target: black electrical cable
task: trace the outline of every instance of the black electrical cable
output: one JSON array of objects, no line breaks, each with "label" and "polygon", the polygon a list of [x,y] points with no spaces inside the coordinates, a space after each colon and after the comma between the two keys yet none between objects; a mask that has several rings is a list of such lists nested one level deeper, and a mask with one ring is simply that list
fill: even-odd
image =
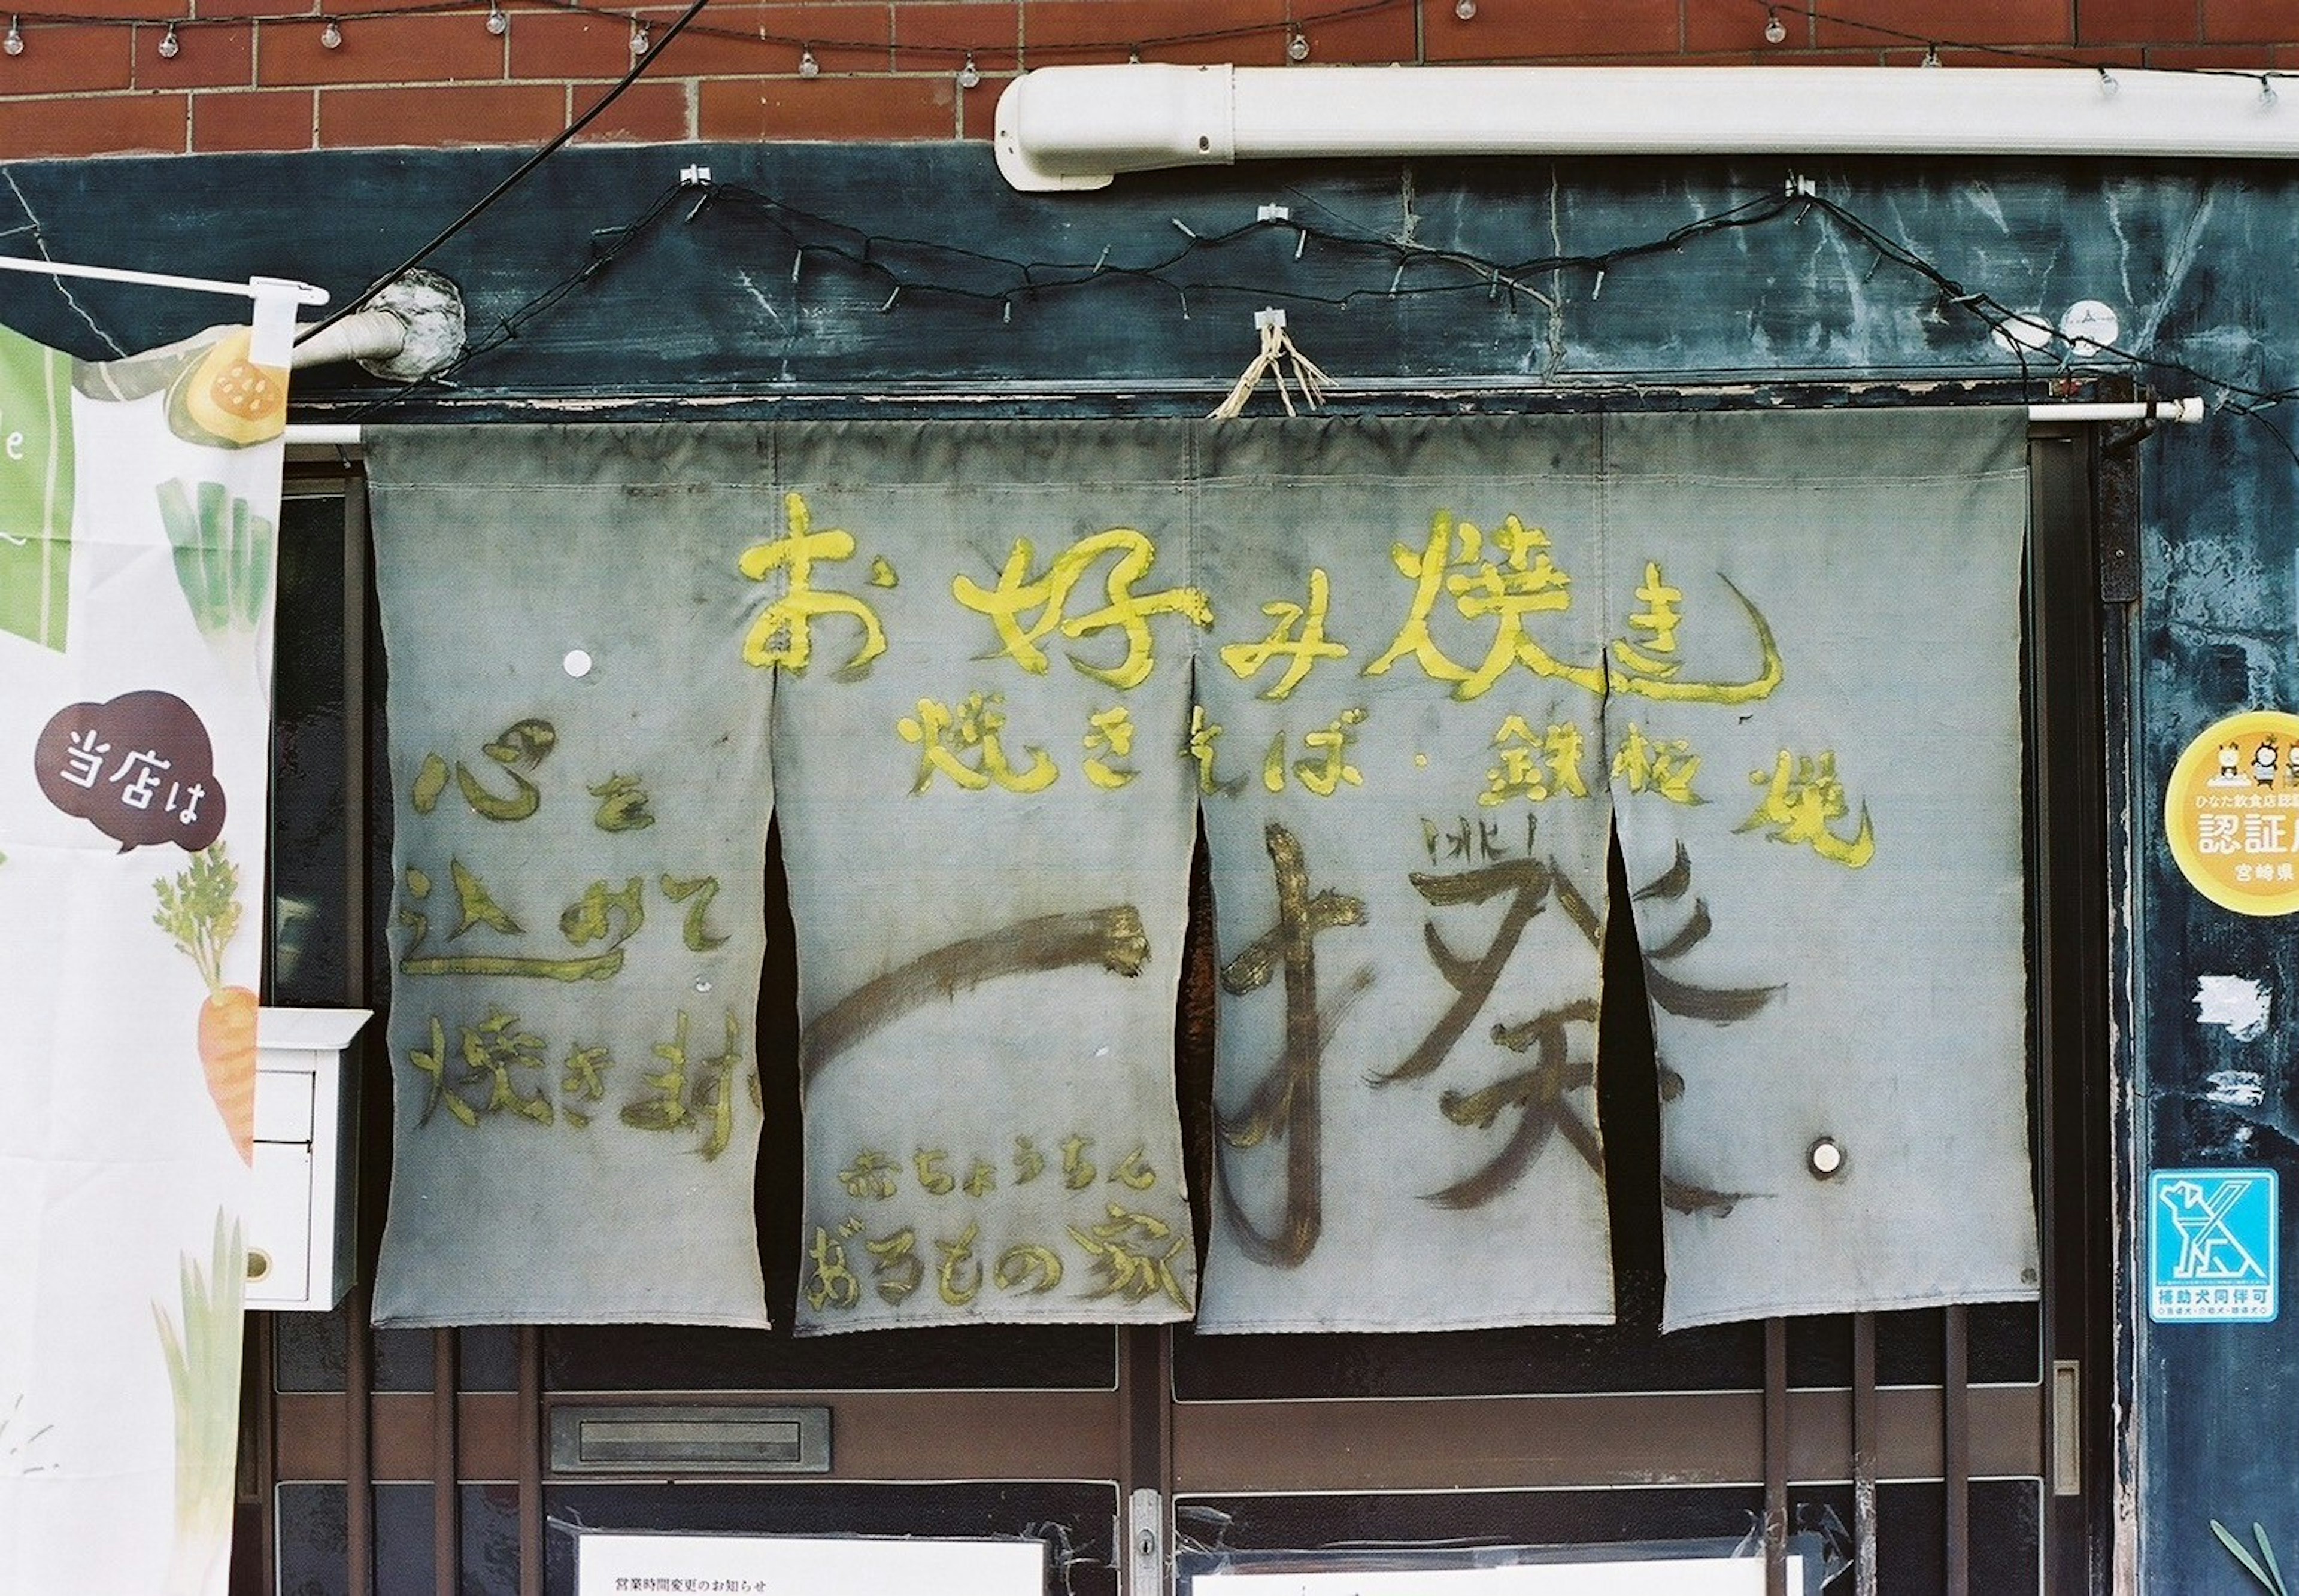
[{"label": "black electrical cable", "polygon": [[[1553,303],[1524,279],[1540,274],[1574,270],[1598,278],[1617,263],[1677,251],[1706,234],[1759,226],[1816,211],[1874,253],[1879,262],[1919,276],[1938,290],[1943,304],[1973,317],[2003,338],[2020,366],[2023,389],[2036,378],[2029,345],[2065,346],[2088,361],[2104,357],[2133,369],[2174,373],[2216,391],[2223,408],[2255,420],[2298,465],[2299,449],[2262,412],[2299,396],[2299,387],[2268,388],[2227,378],[2186,362],[2092,341],[2082,344],[1986,291],[1976,291],[1836,200],[1805,192],[1763,195],[1685,224],[1660,237],[1589,254],[1540,256],[1512,262],[1358,230],[1341,230],[1290,218],[1260,219],[1219,233],[1199,233],[1174,218],[1181,243],[1148,259],[1024,261],[945,241],[868,232],[740,185],[685,183],[667,189],[626,225],[595,231],[593,254],[584,265],[525,301],[448,367],[416,387],[447,386],[453,375],[508,342],[649,237],[699,187],[701,199],[685,210],[687,221],[724,204],[773,229],[791,248],[795,281],[809,257],[841,262],[889,289],[881,309],[890,313],[905,293],[997,306],[1009,319],[1015,301],[1116,280],[1152,284],[1176,295],[1186,314],[1191,295],[1224,295],[1344,308],[1363,301],[1484,291],[1489,300],[1520,294]],[[1392,271],[1386,286],[1360,286],[1332,293],[1307,293],[1257,278],[1175,275],[1191,259],[1216,257],[1255,237],[1271,232],[1332,251],[1375,257]],[[986,286],[932,274],[932,261],[986,270],[1003,279]],[[1449,270],[1451,279],[1406,285],[1405,270],[1417,263]],[[402,405],[411,389],[381,395],[350,412],[355,418]],[[909,257],[924,258],[920,270],[904,270]]]},{"label": "black electrical cable", "polygon": [[635,56],[629,69],[596,101],[562,131],[540,147],[445,229],[394,269],[373,280],[368,287],[341,307],[298,336],[298,344],[325,330],[365,306],[383,287],[424,262],[493,206],[571,140],[616,101],[659,58],[660,51],[700,15],[710,0],[691,0],[691,4],[644,53]]}]

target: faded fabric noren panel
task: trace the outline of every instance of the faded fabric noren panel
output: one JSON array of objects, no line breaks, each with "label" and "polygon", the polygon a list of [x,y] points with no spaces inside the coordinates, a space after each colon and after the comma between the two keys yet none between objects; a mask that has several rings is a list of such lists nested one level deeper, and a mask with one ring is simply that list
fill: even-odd
[{"label": "faded fabric noren panel", "polygon": [[1173,1027],[1194,825],[1186,761],[1191,640],[1207,609],[1190,579],[1189,431],[1183,424],[1015,424],[988,427],[835,425],[781,429],[777,464],[791,536],[828,539],[812,583],[866,603],[876,631],[851,611],[819,611],[807,660],[780,659],[774,758],[799,955],[807,1176],[801,1332],[989,1321],[1163,1321],[1188,1317],[1197,1277],[1173,1074]]},{"label": "faded fabric noren panel", "polygon": [[374,1307],[378,1324],[679,1322],[759,1326],[767,1321],[752,1211],[759,1111],[752,1035],[764,946],[761,861],[773,796],[767,744],[774,674],[744,662],[743,640],[763,594],[741,568],[744,550],[781,525],[760,428],[676,427],[374,429],[368,446],[385,639],[395,817],[391,1068],[394,1091],[394,1174]]},{"label": "faded fabric noren panel", "polygon": [[[1609,646],[1606,744],[1663,1076],[1666,1328],[1788,1314],[1882,1310],[2037,1295],[2037,1241],[2029,1159],[2018,593],[2028,503],[2024,412],[1899,411],[1887,413],[1614,417],[1607,422],[1607,534],[1614,603],[1631,620]],[[1825,1140],[1838,1165],[1823,1174],[1811,1155]]]},{"label": "faded fabric noren panel", "polygon": [[1573,586],[1598,577],[1599,421],[1236,423],[1208,433],[1198,565],[1219,618],[1198,661],[1197,775],[1214,872],[1220,981],[1215,1095],[1216,1200],[1201,1330],[1433,1329],[1612,1318],[1612,1275],[1594,1085],[1608,826],[1598,723],[1602,684],[1585,674],[1601,637],[1597,610]]}]

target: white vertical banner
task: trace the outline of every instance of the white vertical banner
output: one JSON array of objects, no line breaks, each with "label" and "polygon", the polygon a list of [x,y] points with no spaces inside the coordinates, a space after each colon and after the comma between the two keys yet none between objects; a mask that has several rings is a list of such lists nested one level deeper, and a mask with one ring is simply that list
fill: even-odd
[{"label": "white vertical banner", "polygon": [[239,1392],[245,1201],[253,1150],[258,994],[261,986],[273,579],[287,376],[284,349],[250,349],[278,308],[259,306],[254,328],[228,329],[120,362],[84,363],[0,328],[0,1012],[9,1016],[0,1052],[0,1596],[221,1593],[228,1583]]}]

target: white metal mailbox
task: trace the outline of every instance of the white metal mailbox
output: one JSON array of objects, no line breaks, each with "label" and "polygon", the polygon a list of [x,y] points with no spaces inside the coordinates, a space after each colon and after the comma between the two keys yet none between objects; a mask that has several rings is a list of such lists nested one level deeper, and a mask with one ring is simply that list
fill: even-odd
[{"label": "white metal mailbox", "polygon": [[275,1311],[329,1311],[350,1287],[356,1221],[353,1181],[356,1160],[356,1095],[344,1090],[344,1051],[372,1012],[365,1009],[262,1008],[259,1012],[253,1179],[248,1225],[247,1308]]}]

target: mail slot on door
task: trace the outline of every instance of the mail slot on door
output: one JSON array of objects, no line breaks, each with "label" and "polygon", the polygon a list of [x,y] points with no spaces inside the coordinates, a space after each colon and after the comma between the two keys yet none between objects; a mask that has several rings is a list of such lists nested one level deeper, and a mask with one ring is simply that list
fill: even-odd
[{"label": "mail slot on door", "polygon": [[350,1287],[356,1217],[353,1184],[356,1143],[356,1094],[344,1088],[344,1051],[370,1015],[370,1010],[265,1008],[259,1011],[253,1178],[248,1224],[247,1307],[273,1311],[329,1311]]}]

